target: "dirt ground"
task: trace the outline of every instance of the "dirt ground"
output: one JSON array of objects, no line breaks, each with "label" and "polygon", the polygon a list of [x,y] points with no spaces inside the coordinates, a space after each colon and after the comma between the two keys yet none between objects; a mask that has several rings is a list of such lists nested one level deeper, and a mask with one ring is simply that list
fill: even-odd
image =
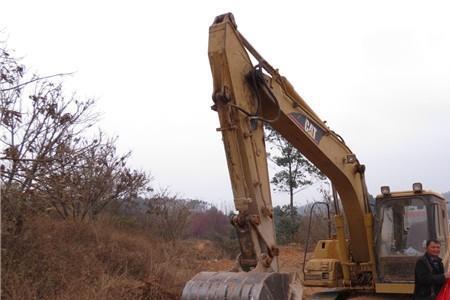
[{"label": "dirt ground", "polygon": [[[194,248],[197,253],[197,258],[205,258],[200,263],[203,271],[225,271],[230,270],[233,266],[235,262],[231,259],[215,259],[211,260],[210,257],[214,257],[214,253],[217,249],[213,247],[211,242],[202,240],[200,241],[196,241]],[[280,246],[279,266],[282,272],[295,272],[301,271],[302,266],[304,257],[304,253],[299,245],[291,244],[292,245]]]}]

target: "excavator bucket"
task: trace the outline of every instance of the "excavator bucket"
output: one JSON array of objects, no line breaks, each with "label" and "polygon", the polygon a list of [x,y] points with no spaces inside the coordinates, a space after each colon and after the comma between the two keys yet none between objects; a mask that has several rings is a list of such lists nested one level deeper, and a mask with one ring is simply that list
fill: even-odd
[{"label": "excavator bucket", "polygon": [[294,296],[290,285],[291,277],[288,273],[282,273],[274,272],[270,273],[254,272],[200,272],[186,284],[182,294],[182,300],[241,300],[245,299],[262,300],[289,299],[302,299]]}]

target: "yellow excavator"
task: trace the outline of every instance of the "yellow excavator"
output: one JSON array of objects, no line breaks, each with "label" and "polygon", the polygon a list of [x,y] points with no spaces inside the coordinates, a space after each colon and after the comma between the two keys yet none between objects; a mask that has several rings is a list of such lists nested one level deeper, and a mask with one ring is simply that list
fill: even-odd
[{"label": "yellow excavator", "polygon": [[[257,52],[238,30],[233,15],[229,13],[216,17],[209,30],[209,58],[213,80],[213,110],[218,113],[225,151],[237,215],[232,218],[232,223],[236,230],[240,246],[240,253],[232,270],[227,272],[200,272],[186,284],[182,296],[183,300],[218,299],[302,299],[302,286],[326,287],[330,289],[314,294],[313,299],[343,299],[365,294],[383,299],[398,298],[409,299],[414,287],[414,265],[419,256],[423,254],[425,241],[432,238],[440,241],[445,263],[449,258],[448,217],[446,200],[440,194],[424,190],[421,183],[414,183],[411,191],[391,192],[388,186],[382,187],[380,195],[376,197],[375,209],[370,203],[364,176],[365,169],[340,136],[331,130],[296,92],[290,83]],[[323,172],[332,182],[334,193],[334,234],[328,239],[319,241],[314,250],[312,258],[305,263],[303,272],[287,273],[280,271],[278,257],[282,254],[276,243],[264,134],[264,123],[268,123]]]}]

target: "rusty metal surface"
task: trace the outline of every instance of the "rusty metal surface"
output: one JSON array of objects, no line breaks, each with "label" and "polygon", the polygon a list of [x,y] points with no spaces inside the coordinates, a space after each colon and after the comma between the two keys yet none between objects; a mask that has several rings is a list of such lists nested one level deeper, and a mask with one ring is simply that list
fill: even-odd
[{"label": "rusty metal surface", "polygon": [[181,297],[182,300],[241,300],[246,299],[263,300],[288,299],[290,291],[289,292],[290,276],[286,273],[262,273],[240,272],[236,273],[232,272],[200,272],[186,284]]}]

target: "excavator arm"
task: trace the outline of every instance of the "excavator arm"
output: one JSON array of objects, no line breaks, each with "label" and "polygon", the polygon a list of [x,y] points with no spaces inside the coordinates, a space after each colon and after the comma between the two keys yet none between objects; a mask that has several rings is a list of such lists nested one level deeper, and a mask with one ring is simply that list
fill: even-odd
[{"label": "excavator arm", "polygon": [[[274,234],[266,152],[264,142],[263,121],[270,122],[271,126],[320,169],[332,182],[339,194],[348,221],[351,240],[358,241],[351,250],[353,261],[358,262],[370,262],[371,250],[365,224],[365,218],[370,212],[364,178],[364,166],[359,163],[355,156],[340,137],[328,128],[317,115],[295,91],[291,84],[262,58],[237,30],[231,14],[218,17],[210,29],[209,48],[209,56],[213,79],[214,88],[213,92],[214,108],[218,113],[221,127],[217,130],[222,132],[236,208],[240,215],[245,215],[252,225],[252,230],[256,231],[253,248],[255,253],[259,252],[258,245],[263,244],[269,253],[276,248]],[[249,52],[258,62],[254,68]]]},{"label": "excavator arm", "polygon": [[[331,181],[339,194],[348,225],[350,237],[352,243],[349,247],[344,234],[343,216],[337,216],[336,223],[340,260],[343,265],[344,279],[349,282],[351,265],[365,265],[371,273],[375,272],[372,242],[372,216],[370,211],[364,177],[364,168],[341,138],[330,129],[295,91],[291,84],[269,64],[262,57],[238,31],[232,14],[217,16],[209,31],[209,46],[208,51],[213,79],[213,110],[217,111],[221,125],[218,129],[222,134],[237,214],[232,220],[238,234],[241,252],[236,261],[236,266],[233,271],[255,273],[268,273],[279,272],[278,256],[279,252],[276,244],[264,134],[264,122],[268,123],[322,171]],[[195,283],[195,278],[187,285],[183,294],[183,299],[204,299],[192,297],[208,277],[218,276],[213,274],[206,274]],[[230,278],[230,273],[224,277]]]}]

